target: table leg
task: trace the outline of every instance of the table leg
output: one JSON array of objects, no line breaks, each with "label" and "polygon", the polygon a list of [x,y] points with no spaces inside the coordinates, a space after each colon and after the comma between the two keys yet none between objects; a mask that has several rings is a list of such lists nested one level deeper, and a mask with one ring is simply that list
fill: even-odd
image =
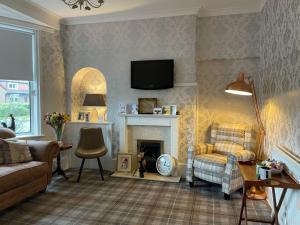
[{"label": "table leg", "polygon": [[242,204],[241,208],[239,221],[238,225],[241,225],[241,221],[242,223],[244,209],[245,209],[245,213],[246,217],[245,216],[246,223],[247,225],[247,214],[246,209],[247,211],[246,206],[247,195],[246,192],[247,194],[247,189],[244,185],[243,192]]},{"label": "table leg", "polygon": [[64,171],[62,170],[61,165],[61,159],[60,152],[57,156],[57,166],[56,170],[52,173],[52,177],[56,172],[58,175],[62,175],[67,181],[69,179],[66,175]]},{"label": "table leg", "polygon": [[287,191],[287,188],[284,188],[279,201],[277,205],[276,200],[275,189],[273,186],[272,190],[273,198],[274,209],[274,213],[272,221],[272,225],[274,225],[276,222],[276,225],[279,225],[278,215],[283,202],[285,196]]}]

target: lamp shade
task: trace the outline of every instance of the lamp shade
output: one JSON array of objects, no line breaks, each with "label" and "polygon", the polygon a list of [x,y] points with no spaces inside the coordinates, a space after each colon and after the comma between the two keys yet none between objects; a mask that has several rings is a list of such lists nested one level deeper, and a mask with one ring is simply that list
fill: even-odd
[{"label": "lamp shade", "polygon": [[241,73],[236,81],[231,83],[228,85],[227,86],[225,92],[232,94],[248,96],[251,96],[253,93],[250,84],[245,81],[245,78],[244,73]]},{"label": "lamp shade", "polygon": [[88,106],[101,107],[106,106],[105,97],[105,95],[101,94],[86,94],[85,97],[83,104],[83,106]]}]

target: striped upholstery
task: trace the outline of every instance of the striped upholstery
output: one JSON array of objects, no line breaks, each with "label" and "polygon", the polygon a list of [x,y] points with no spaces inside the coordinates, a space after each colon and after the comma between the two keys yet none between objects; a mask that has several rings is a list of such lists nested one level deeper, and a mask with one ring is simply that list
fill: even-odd
[{"label": "striped upholstery", "polygon": [[242,145],[233,143],[234,142],[224,141],[219,141],[215,143],[215,145],[214,152],[222,154],[227,155],[236,151],[240,151],[244,149],[244,147]]},{"label": "striped upholstery", "polygon": [[186,174],[186,180],[189,182],[193,182],[194,178],[196,177],[204,180],[222,185],[222,192],[229,194],[242,187],[243,183],[236,161],[247,161],[255,159],[255,154],[250,150],[253,150],[255,145],[255,133],[252,127],[238,124],[220,124],[214,123],[211,127],[211,144],[200,144],[195,148],[189,148],[188,153],[188,158]]}]

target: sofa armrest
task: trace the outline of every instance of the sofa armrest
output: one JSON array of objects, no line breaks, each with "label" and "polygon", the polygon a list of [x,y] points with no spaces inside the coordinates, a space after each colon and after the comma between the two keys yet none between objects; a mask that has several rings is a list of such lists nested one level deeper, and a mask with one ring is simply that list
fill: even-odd
[{"label": "sofa armrest", "polygon": [[52,170],[53,158],[55,158],[59,152],[59,146],[57,142],[55,141],[42,141],[28,140],[27,143],[28,145],[32,156],[35,161],[39,161],[48,163],[49,168],[48,179],[48,183],[50,183],[52,176]]},{"label": "sofa armrest", "polygon": [[47,162],[48,164],[52,163],[54,157],[58,154],[59,150],[59,146],[58,146],[57,142],[53,141],[40,141],[28,140],[27,143],[28,145],[32,156],[35,161]]}]

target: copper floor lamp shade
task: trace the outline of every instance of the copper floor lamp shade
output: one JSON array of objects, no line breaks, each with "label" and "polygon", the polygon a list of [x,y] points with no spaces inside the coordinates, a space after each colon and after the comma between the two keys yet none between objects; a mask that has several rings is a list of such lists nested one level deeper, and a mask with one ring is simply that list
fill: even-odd
[{"label": "copper floor lamp shade", "polygon": [[[262,149],[265,138],[265,129],[262,122],[261,118],[260,109],[258,103],[256,92],[255,88],[254,83],[251,77],[247,77],[247,82],[245,79],[245,75],[242,71],[239,76],[237,80],[227,85],[225,92],[227,93],[246,96],[252,96],[252,98],[253,104],[255,108],[256,116],[257,121],[259,130],[258,139],[258,148],[257,153],[256,160],[259,161],[263,159],[263,153]],[[250,191],[248,193],[248,198],[255,199],[266,199],[267,196],[265,191],[260,188],[252,187]]]}]

